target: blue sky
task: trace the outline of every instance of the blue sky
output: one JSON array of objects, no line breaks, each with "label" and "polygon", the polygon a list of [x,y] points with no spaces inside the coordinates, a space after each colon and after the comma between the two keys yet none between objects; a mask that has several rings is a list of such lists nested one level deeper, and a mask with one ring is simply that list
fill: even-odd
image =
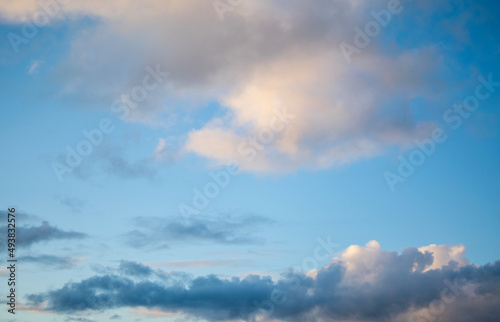
[{"label": "blue sky", "polygon": [[[499,228],[499,151],[500,51],[497,33],[499,5],[494,1],[415,2],[409,1],[253,1],[199,3],[195,1],[72,1],[22,1],[0,3],[0,90],[3,99],[0,111],[2,155],[0,159],[2,218],[9,207],[16,207],[19,264],[16,316],[1,308],[1,320],[28,321],[186,320],[191,321],[331,321],[408,321],[429,312],[445,320],[459,321],[482,305],[486,313],[473,316],[479,322],[498,315]],[[431,309],[447,279],[466,279],[462,289],[479,287],[456,298],[439,315]],[[409,292],[389,288],[387,283],[402,278]],[[122,290],[138,288],[148,300],[135,299]],[[340,294],[322,288],[336,281],[344,291]],[[68,161],[68,148],[81,154],[72,166]],[[377,311],[359,304],[380,299]],[[362,281],[374,289],[368,296],[357,282]],[[316,250],[326,242],[329,246],[326,258]],[[229,174],[227,164],[236,162],[239,173]],[[272,298],[276,289],[284,292],[286,300]],[[431,142],[432,150],[424,151],[417,142]],[[255,304],[267,301],[273,305],[272,311]],[[300,288],[290,288],[292,278],[299,279]],[[442,143],[435,139],[435,129],[441,129]],[[486,282],[470,275],[480,276],[493,275]],[[413,156],[420,157],[419,165],[411,165]],[[6,259],[6,243],[1,241],[2,253]],[[95,144],[83,132],[94,133]],[[3,270],[0,277],[5,286],[7,273]],[[303,295],[305,305],[293,304]],[[400,172],[409,164],[411,174]]]}]

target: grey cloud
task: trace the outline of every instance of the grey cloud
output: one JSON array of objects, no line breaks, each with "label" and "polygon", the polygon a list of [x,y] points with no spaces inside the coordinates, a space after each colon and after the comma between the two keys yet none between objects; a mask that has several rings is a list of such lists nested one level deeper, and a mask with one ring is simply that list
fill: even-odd
[{"label": "grey cloud", "polygon": [[148,278],[149,279],[161,281],[165,285],[177,286],[182,285],[187,285],[192,280],[192,276],[187,273],[179,271],[167,271],[160,269],[156,269],[138,262],[129,260],[121,260],[117,269],[108,266],[94,265],[91,267],[93,271],[100,275],[111,275],[116,274],[129,277],[135,280]]},{"label": "grey cloud", "polygon": [[22,256],[18,258],[19,262],[28,262],[35,263],[47,266],[53,266],[60,269],[66,269],[71,268],[77,264],[79,260],[69,257],[58,256],[48,255],[40,255],[36,256]]},{"label": "grey cloud", "polygon": [[[65,231],[58,228],[50,225],[47,221],[43,221],[39,226],[21,226],[16,228],[17,246],[24,247],[30,246],[36,243],[45,242],[54,240],[73,239],[82,239],[87,237],[87,235],[83,233],[70,231]],[[6,241],[2,240],[0,242],[0,246],[4,247]],[[5,230],[8,228],[4,226],[0,228],[0,229]]]},{"label": "grey cloud", "polygon": [[153,244],[162,244],[165,246],[178,241],[196,241],[205,240],[225,244],[235,244],[258,243],[263,241],[252,235],[253,228],[273,223],[272,220],[260,216],[252,215],[242,215],[232,216],[228,215],[206,216],[199,215],[188,219],[151,217],[138,217],[134,219],[134,222],[142,227],[142,230],[135,230],[130,232],[125,235],[128,245],[138,248]]},{"label": "grey cloud", "polygon": [[110,156],[107,160],[107,164],[105,165],[104,170],[109,173],[113,174],[123,179],[134,178],[141,177],[152,178],[156,172],[156,170],[152,169],[148,164],[147,160],[142,160],[133,163],[129,163],[125,158],[121,158],[116,156]]},{"label": "grey cloud", "polygon": [[[134,118],[153,121],[151,115],[160,111],[165,105],[176,104],[176,95],[194,89],[211,91],[221,86],[231,86],[239,81],[257,65],[275,60],[292,51],[304,48],[316,48],[320,50],[336,45],[339,37],[351,32],[353,27],[352,16],[353,11],[345,1],[332,1],[340,13],[333,19],[318,19],[312,8],[331,8],[332,2],[316,0],[308,3],[297,1],[278,1],[274,4],[258,1],[259,11],[246,19],[236,13],[221,23],[211,2],[186,1],[174,15],[168,13],[166,4],[156,7],[159,14],[148,18],[155,24],[143,23],[135,26],[139,32],[131,34],[122,34],[115,29],[116,20],[111,19],[106,23],[94,27],[75,41],[67,61],[58,67],[55,80],[65,85],[65,97],[82,96],[83,100],[102,107],[108,109],[112,102],[141,82],[145,73],[144,66],[160,64],[169,74],[168,86],[152,91],[133,113]],[[81,54],[90,51],[98,51],[106,53],[97,59]],[[143,34],[151,34],[151,39],[144,39]],[[202,38],[198,35],[202,28],[205,34]],[[288,28],[283,27],[288,22]]]},{"label": "grey cloud", "polygon": [[94,322],[95,320],[85,318],[81,317],[68,317],[64,320],[67,322],[73,321],[86,322]]},{"label": "grey cloud", "polygon": [[151,268],[140,263],[129,261],[121,261],[119,268],[120,272],[121,272],[126,275],[135,276],[147,276],[152,275],[153,271]]},{"label": "grey cloud", "polygon": [[[107,143],[94,147],[95,151],[90,155],[83,158],[81,164],[73,169],[72,174],[83,180],[88,179],[98,173],[103,172],[109,175],[123,179],[136,179],[138,178],[153,179],[158,170],[154,159],[150,156],[145,157],[137,160],[130,160],[127,150],[122,146]],[[79,210],[85,204],[80,204],[78,200],[69,199],[66,197],[60,199],[64,204],[74,209],[72,210]],[[65,164],[65,154],[62,154],[57,157],[58,162]]]},{"label": "grey cloud", "polygon": [[123,179],[144,177],[150,179],[155,175],[157,171],[154,166],[149,156],[139,160],[129,161],[127,156],[126,149],[120,146],[112,146],[108,144],[97,151],[96,156],[97,161],[100,162],[103,170],[108,173]]},{"label": "grey cloud", "polygon": [[191,279],[188,286],[168,286],[162,282],[154,282],[147,279],[136,281],[117,275],[95,276],[79,282],[68,283],[63,288],[45,293],[28,295],[28,299],[36,305],[46,301],[47,310],[66,313],[89,310],[104,310],[116,308],[142,306],[170,312],[180,312],[211,321],[222,321],[238,319],[254,321],[259,313],[265,315],[268,322],[274,319],[280,321],[399,321],[401,316],[415,310],[426,309],[432,302],[441,298],[443,289],[449,287],[448,292],[456,295],[454,300],[448,303],[440,318],[461,322],[472,321],[493,321],[500,313],[500,261],[482,266],[470,265],[458,268],[451,265],[438,269],[425,271],[424,267],[432,263],[432,256],[409,247],[401,253],[387,252],[378,257],[376,268],[380,271],[376,279],[370,282],[358,283],[347,278],[347,267],[343,261],[334,262],[318,271],[316,278],[291,270],[284,273],[281,279],[274,281],[269,278],[250,275],[244,278],[221,279],[213,275]]},{"label": "grey cloud", "polygon": [[[21,211],[18,208],[15,213],[16,217],[16,223],[24,225],[30,223],[38,223],[43,222],[41,218],[35,215],[26,213]],[[8,212],[4,210],[0,210],[0,217],[5,218],[7,217]]]}]

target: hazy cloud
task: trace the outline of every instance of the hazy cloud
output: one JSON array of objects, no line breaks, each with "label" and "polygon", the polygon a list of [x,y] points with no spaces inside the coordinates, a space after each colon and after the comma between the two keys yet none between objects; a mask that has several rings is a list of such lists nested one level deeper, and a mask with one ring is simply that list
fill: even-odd
[{"label": "hazy cloud", "polygon": [[47,255],[39,255],[37,256],[22,256],[18,257],[19,262],[28,262],[35,263],[47,266],[52,266],[59,269],[67,269],[71,268],[86,259],[59,256]]},{"label": "hazy cloud", "polygon": [[63,205],[69,209],[74,213],[80,213],[86,205],[86,202],[82,199],[77,197],[71,196],[57,195],[56,197],[60,202]]},{"label": "hazy cloud", "polygon": [[73,321],[86,322],[95,322],[95,320],[85,318],[81,317],[68,317],[64,320],[67,322]]},{"label": "hazy cloud", "polygon": [[[73,173],[79,178],[84,180],[98,173],[105,173],[123,179],[131,179],[142,178],[151,179],[156,175],[158,168],[154,156],[146,156],[142,158],[131,160],[130,154],[125,147],[117,145],[108,144],[104,144],[99,149],[83,160],[79,166],[73,169]],[[68,200],[65,196],[64,204],[77,210],[84,205],[79,205],[78,200]],[[65,156],[62,153],[57,159],[61,164],[65,162]]]},{"label": "hazy cloud", "polygon": [[171,243],[191,241],[210,241],[225,244],[236,244],[257,243],[262,241],[252,233],[255,227],[273,223],[273,221],[264,217],[253,215],[227,215],[205,216],[199,215],[184,219],[176,217],[138,217],[133,220],[136,223],[141,225],[142,229],[129,232],[124,236],[129,245],[135,247],[142,247],[153,244],[167,246]]}]

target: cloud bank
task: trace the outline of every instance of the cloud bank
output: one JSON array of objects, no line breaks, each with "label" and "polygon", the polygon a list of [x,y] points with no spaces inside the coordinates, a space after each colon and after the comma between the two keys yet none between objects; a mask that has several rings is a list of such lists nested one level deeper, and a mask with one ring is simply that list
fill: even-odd
[{"label": "cloud bank", "polygon": [[[432,246],[425,253],[414,247],[406,248],[400,253],[382,250],[376,241],[371,241],[365,246],[351,246],[345,250],[340,258],[335,258],[327,265],[315,271],[306,272],[286,271],[281,279],[274,281],[270,278],[253,275],[242,278],[223,279],[214,275],[199,277],[189,280],[186,286],[178,283],[168,284],[168,278],[163,281],[149,279],[153,270],[139,263],[122,262],[119,267],[126,275],[113,274],[92,277],[79,282],[68,282],[63,288],[27,296],[33,304],[44,305],[48,311],[70,313],[89,310],[97,311],[125,307],[141,307],[185,314],[210,321],[244,320],[250,321],[432,321],[437,318],[446,321],[493,321],[500,313],[500,262],[480,266],[467,264],[463,260],[463,253],[457,254],[457,245],[440,245],[437,253],[428,252],[438,248]],[[437,267],[434,256],[441,258],[448,256],[456,258]]]}]

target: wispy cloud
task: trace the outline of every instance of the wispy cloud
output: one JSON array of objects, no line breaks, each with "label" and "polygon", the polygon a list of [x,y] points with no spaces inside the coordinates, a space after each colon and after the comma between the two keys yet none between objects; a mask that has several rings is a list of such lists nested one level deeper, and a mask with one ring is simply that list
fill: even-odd
[{"label": "wispy cloud", "polygon": [[[36,243],[46,242],[54,240],[75,239],[83,239],[88,237],[88,235],[79,232],[69,231],[65,231],[58,228],[50,225],[47,221],[43,221],[39,226],[22,226],[17,228],[17,246],[24,247],[30,246]],[[6,241],[2,240],[0,242],[0,246],[4,247]],[[1,229],[6,231],[6,226],[2,226]]]},{"label": "wispy cloud", "polygon": [[129,246],[138,248],[153,244],[166,246],[179,242],[211,241],[216,243],[227,244],[235,244],[258,243],[263,241],[252,233],[255,227],[272,224],[272,220],[256,215],[227,215],[205,216],[200,215],[187,219],[183,219],[176,217],[136,217],[133,222],[143,228],[129,232],[124,236]]},{"label": "wispy cloud", "polygon": [[50,266],[51,268],[62,269],[67,269],[71,268],[80,263],[84,262],[87,259],[83,258],[76,258],[60,256],[48,255],[38,255],[36,256],[22,256],[18,257],[18,262],[23,262],[34,263],[46,266]]},{"label": "wispy cloud", "polygon": [[30,75],[34,74],[38,69],[43,62],[38,60],[36,60],[30,64],[27,68],[27,73]]},{"label": "wispy cloud", "polygon": [[95,320],[91,319],[89,319],[81,317],[67,317],[65,320],[65,322],[77,321],[82,322],[95,322]]},{"label": "wispy cloud", "polygon": [[224,259],[218,260],[215,259],[211,260],[180,260],[161,262],[147,262],[146,264],[150,266],[156,267],[169,268],[195,268],[218,267],[244,267],[253,261],[249,260],[237,259]]},{"label": "wispy cloud", "polygon": [[[120,145],[106,144],[105,142],[100,149],[96,149],[95,153],[82,160],[81,164],[73,169],[72,173],[81,179],[86,180],[100,173],[104,173],[122,179],[132,179],[141,178],[152,179],[159,170],[156,163],[157,159],[153,156],[148,155],[138,159],[131,158],[128,150],[124,147]],[[55,159],[62,164],[65,164],[65,155],[61,154]]]},{"label": "wispy cloud", "polygon": [[79,213],[83,210],[86,205],[86,201],[82,199],[74,196],[58,195],[56,197],[59,202],[63,205],[69,209],[74,213]]}]

